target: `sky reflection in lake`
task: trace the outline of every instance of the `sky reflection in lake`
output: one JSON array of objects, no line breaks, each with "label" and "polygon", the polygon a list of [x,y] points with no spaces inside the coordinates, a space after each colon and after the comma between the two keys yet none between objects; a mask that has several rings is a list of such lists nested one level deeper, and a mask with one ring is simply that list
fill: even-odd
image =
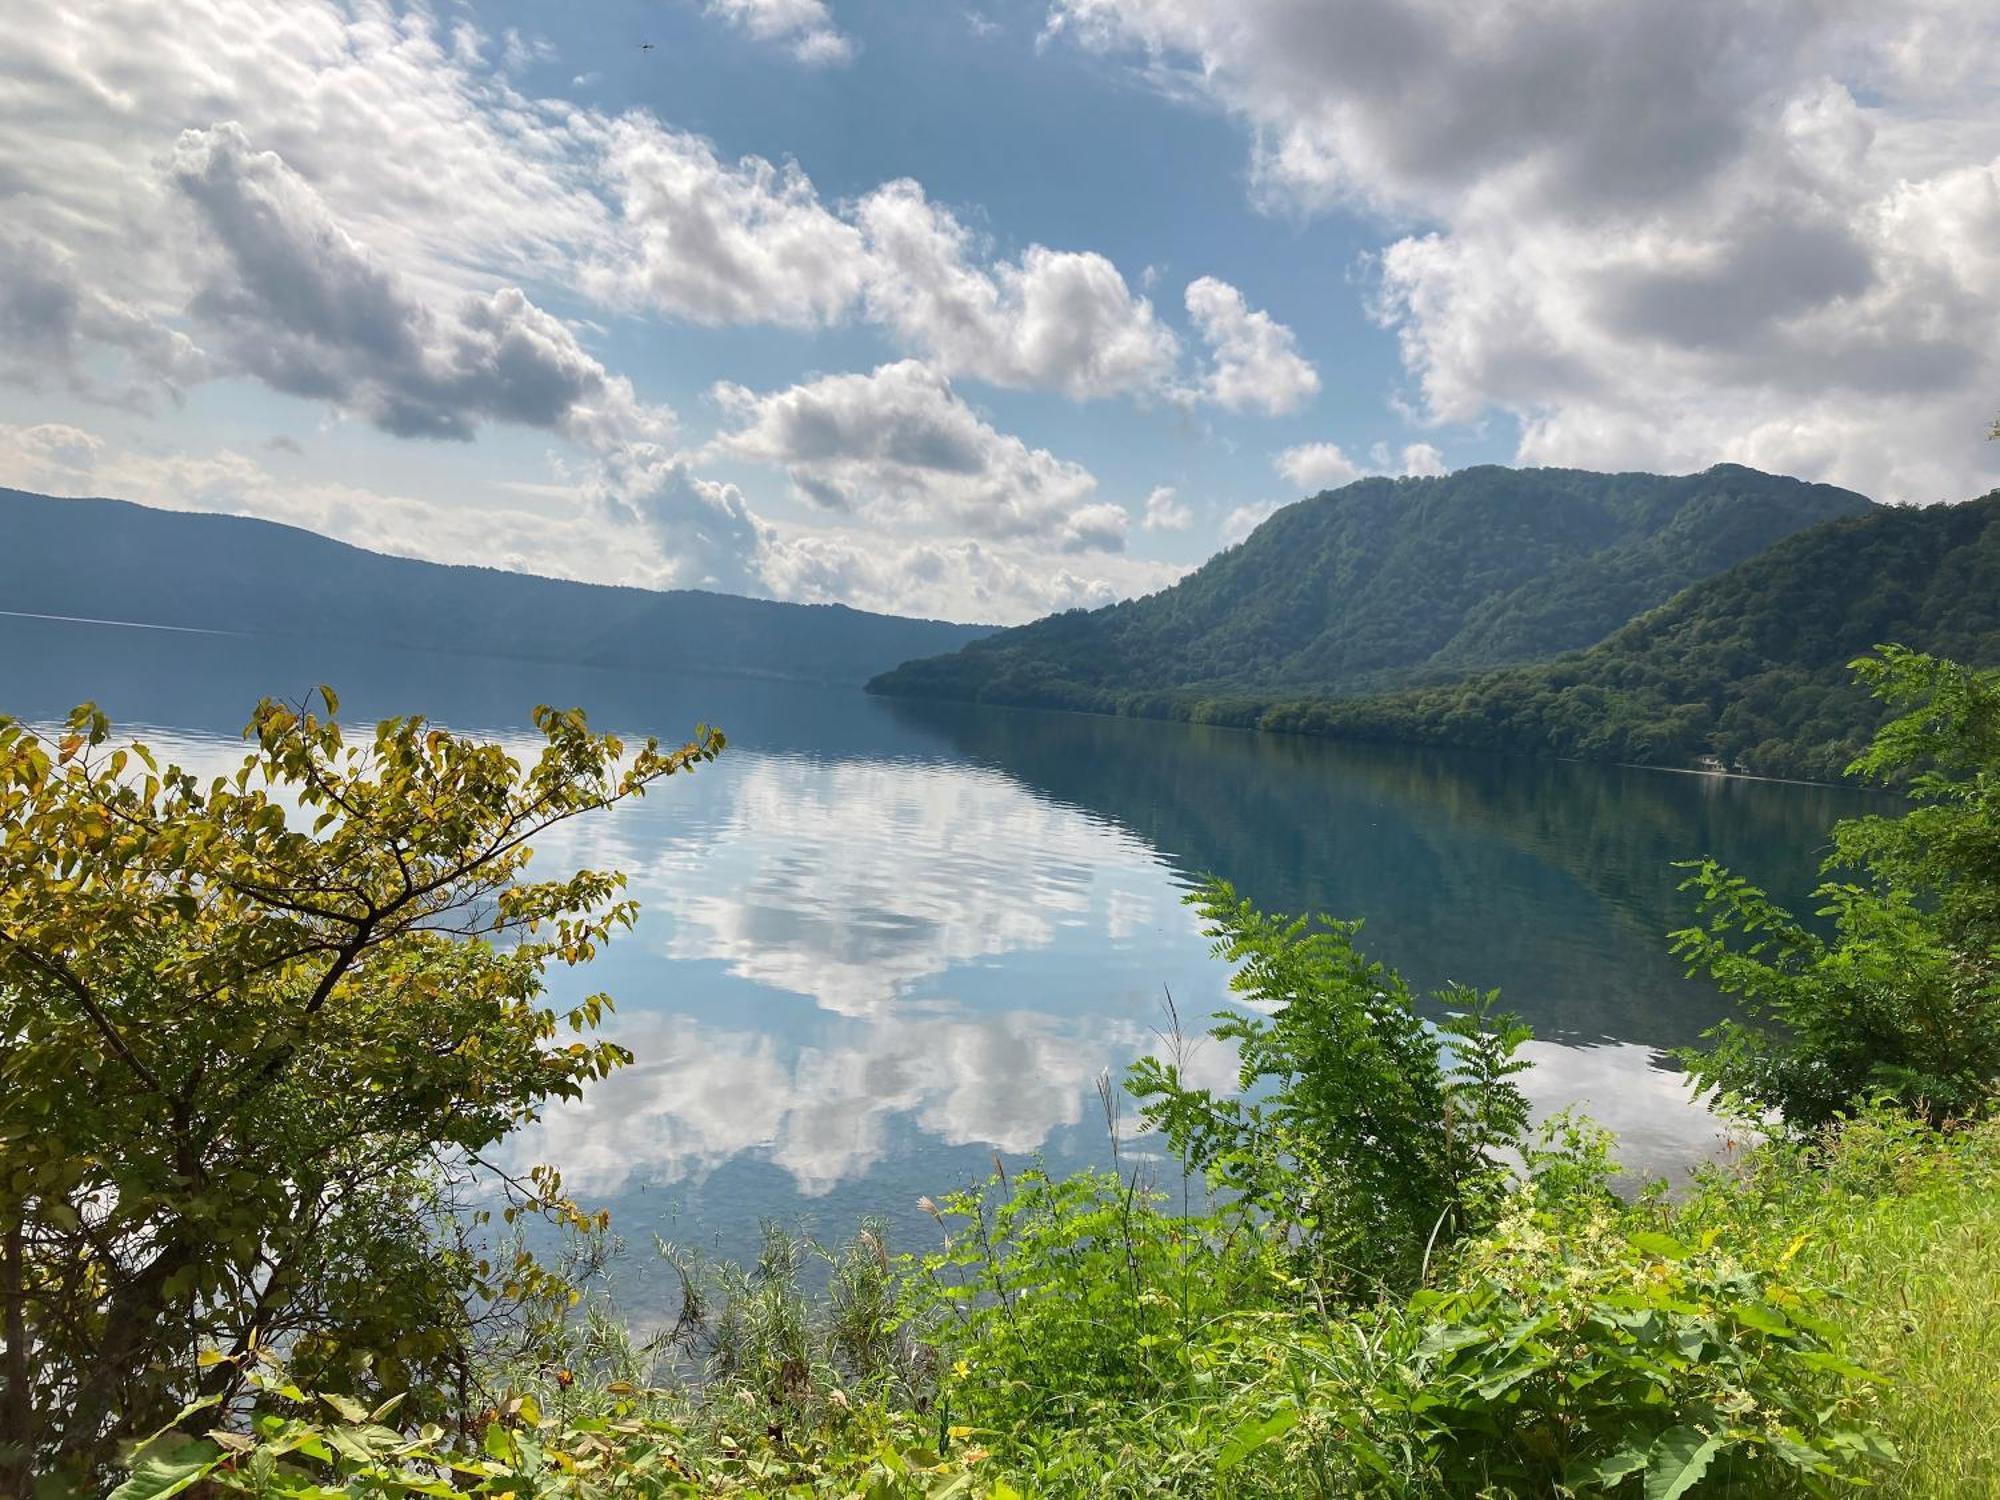
[{"label": "sky reflection in lake", "polygon": [[[1828,822],[1862,804],[1849,793],[1557,764],[1359,747],[1071,716],[875,702],[855,691],[696,676],[624,676],[516,663],[13,620],[0,622],[0,710],[46,720],[87,696],[193,766],[219,769],[243,754],[237,732],[255,698],[335,682],[353,720],[412,710],[524,746],[534,702],[581,703],[605,729],[676,736],[707,719],[732,738],[719,764],[540,841],[538,869],[590,864],[626,870],[641,922],[584,973],[555,976],[560,996],[607,989],[618,1003],[606,1029],[635,1053],[635,1063],[525,1132],[515,1154],[554,1162],[638,1244],[656,1230],[743,1253],[760,1218],[809,1219],[831,1234],[883,1212],[904,1243],[922,1230],[913,1201],[1040,1152],[1059,1168],[1108,1158],[1094,1081],[1156,1045],[1166,990],[1194,1026],[1226,1000],[1226,978],[1180,898],[1201,872],[1223,873],[1261,905],[1366,917],[1363,946],[1422,984],[1496,985],[1537,1031],[1527,1088],[1544,1111],[1578,1103],[1619,1132],[1627,1161],[1649,1172],[1678,1170],[1711,1146],[1715,1130],[1663,1059],[1721,1013],[1719,997],[1682,977],[1662,938],[1684,913],[1674,860],[1710,850],[1787,893],[1806,887]],[[1198,1059],[1207,1080],[1226,1082],[1231,1059],[1213,1044]]]}]

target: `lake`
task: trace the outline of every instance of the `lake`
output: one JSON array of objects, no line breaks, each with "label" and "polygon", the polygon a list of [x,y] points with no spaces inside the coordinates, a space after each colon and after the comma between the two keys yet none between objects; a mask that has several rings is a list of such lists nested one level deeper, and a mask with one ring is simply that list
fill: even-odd
[{"label": "lake", "polygon": [[[1669,958],[1663,936],[1686,912],[1673,861],[1711,852],[1793,900],[1809,888],[1829,823],[1871,803],[1842,789],[1317,741],[1073,715],[874,700],[857,690],[683,673],[619,674],[480,658],[10,617],[0,619],[0,711],[45,723],[88,697],[161,753],[208,772],[236,762],[248,709],[264,693],[298,699],[328,681],[354,723],[417,710],[455,728],[529,746],[529,711],[537,702],[584,706],[599,729],[680,740],[704,720],[730,736],[720,763],[541,843],[536,869],[588,864],[624,869],[644,910],[638,926],[582,975],[558,974],[558,995],[606,989],[618,1003],[607,1028],[637,1059],[575,1106],[555,1110],[516,1144],[523,1160],[551,1160],[633,1246],[629,1298],[645,1303],[651,1234],[745,1255],[763,1218],[842,1235],[868,1213],[886,1216],[900,1249],[929,1241],[914,1202],[1038,1155],[1060,1169],[1110,1158],[1096,1081],[1157,1044],[1167,993],[1195,1026],[1226,1000],[1226,979],[1181,898],[1204,872],[1220,873],[1264,908],[1366,918],[1363,946],[1426,988],[1452,980],[1493,989],[1536,1030],[1527,1089],[1542,1111],[1577,1103],[1617,1131],[1628,1166],[1673,1175],[1715,1148],[1716,1129],[1663,1056],[1719,1017],[1724,1002]],[[1231,1061],[1210,1046],[1196,1068],[1222,1083]]]}]

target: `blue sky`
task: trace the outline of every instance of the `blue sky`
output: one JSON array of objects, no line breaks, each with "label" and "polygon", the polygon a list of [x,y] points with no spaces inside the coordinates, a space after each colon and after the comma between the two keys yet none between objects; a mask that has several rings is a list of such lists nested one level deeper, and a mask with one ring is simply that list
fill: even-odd
[{"label": "blue sky", "polygon": [[2000,107],[1986,73],[2000,24],[1975,0],[1878,7],[1797,0],[1509,0],[612,0],[584,6],[343,0],[30,0],[0,49],[0,484],[271,516],[389,551],[562,574],[1005,622],[1161,587],[1283,502],[1365,472],[1428,473],[1486,461],[1688,470],[1726,459],[1846,483],[1887,501],[1959,500],[2000,483],[1986,431],[2000,396]]}]

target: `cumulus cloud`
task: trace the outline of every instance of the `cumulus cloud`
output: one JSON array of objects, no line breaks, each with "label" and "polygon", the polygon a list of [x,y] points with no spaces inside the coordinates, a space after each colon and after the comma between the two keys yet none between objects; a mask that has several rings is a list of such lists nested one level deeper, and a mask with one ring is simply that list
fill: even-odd
[{"label": "cumulus cloud", "polygon": [[1277,472],[1301,490],[1316,492],[1344,485],[1359,477],[1364,471],[1348,457],[1338,445],[1331,442],[1313,442],[1286,449],[1274,456],[1273,464]]},{"label": "cumulus cloud", "polygon": [[232,363],[285,393],[330,401],[396,435],[469,439],[481,421],[502,421],[547,429],[594,443],[661,435],[670,427],[670,413],[641,405],[627,380],[612,375],[579,345],[571,330],[512,288],[467,297],[446,313],[436,312],[340,228],[317,193],[273,152],[255,150],[239,125],[185,131],[174,149],[171,171],[220,253],[193,301],[196,312],[215,330]]},{"label": "cumulus cloud", "polygon": [[[1420,442],[1407,445],[1401,450],[1399,472],[1405,477],[1434,477],[1443,475],[1448,471],[1442,452],[1434,445]],[[1381,462],[1387,462],[1385,457]]]},{"label": "cumulus cloud", "polygon": [[1102,255],[1031,246],[1018,261],[980,266],[973,236],[947,208],[930,202],[919,184],[906,180],[885,185],[863,199],[855,213],[873,254],[867,298],[870,314],[950,374],[967,375],[1005,386],[1051,388],[1080,399],[1154,390],[1169,379],[1178,357],[1178,342],[1144,297],[1135,295],[1114,265]]},{"label": "cumulus cloud", "polygon": [[784,45],[798,61],[815,67],[848,62],[854,52],[852,41],[836,27],[825,0],[707,0],[706,13],[730,23],[757,40]]},{"label": "cumulus cloud", "polygon": [[1368,465],[1357,464],[1336,443],[1316,442],[1289,447],[1273,456],[1273,468],[1299,489],[1312,493],[1339,487],[1369,474],[1394,474],[1406,477],[1430,477],[1448,472],[1443,453],[1435,445],[1419,442],[1406,445],[1396,454],[1386,442],[1371,444]]},{"label": "cumulus cloud", "polygon": [[1143,525],[1147,531],[1181,532],[1190,528],[1193,522],[1193,513],[1190,507],[1177,499],[1175,488],[1168,486],[1157,486],[1148,494],[1144,508]]},{"label": "cumulus cloud", "polygon": [[[17,84],[0,102],[0,168],[15,238],[61,244],[93,287],[117,287],[135,316],[168,326],[187,311],[191,268],[179,252],[177,179],[156,169],[177,130],[237,127],[319,198],[330,220],[432,306],[509,287],[561,286],[619,311],[651,310],[701,325],[828,326],[862,316],[951,375],[1079,397],[1175,395],[1179,340],[1104,255],[1036,244],[1003,258],[914,182],[894,181],[847,203],[828,203],[796,163],[722,156],[710,141],[637,112],[623,114],[522,95],[511,73],[537,45],[518,37],[494,47],[467,24],[446,30],[425,11],[321,0],[237,0],[176,15],[177,8],[21,0],[28,8],[0,42],[0,62]],[[834,33],[821,0],[717,0],[716,14],[764,37],[797,41]],[[197,378],[193,362],[178,356],[177,379]]]},{"label": "cumulus cloud", "polygon": [[1281,507],[1282,502],[1269,500],[1247,503],[1234,507],[1223,516],[1217,533],[1222,547],[1232,546],[1244,540],[1260,525]]},{"label": "cumulus cloud", "polygon": [[793,529],[773,541],[761,564],[774,596],[806,602],[844,602],[862,608],[983,623],[1014,624],[1072,608],[1095,608],[1169,586],[1189,571],[1187,565],[1146,561],[1114,553],[1092,555],[1086,572],[1071,551],[1052,553],[1032,546],[945,538],[914,540]]},{"label": "cumulus cloud", "polygon": [[[389,550],[631,581],[801,593],[1001,621],[1158,585],[1168,574],[1118,553],[1131,519],[1079,468],[952,410],[948,388],[932,402],[945,427],[981,452],[974,470],[953,474],[895,446],[782,466],[847,506],[838,531],[772,521],[758,501],[674,444],[671,416],[585,345],[589,325],[553,313],[581,302],[713,326],[759,323],[806,329],[869,321],[947,375],[1082,397],[1173,394],[1180,351],[1173,334],[1103,256],[1035,245],[1001,254],[909,183],[833,203],[792,163],[725,157],[709,142],[651,119],[523,93],[521,80],[546,71],[547,47],[383,0],[226,0],[204,7],[20,0],[0,42],[0,195],[0,378],[142,408],[217,377],[242,377],[328,407],[386,435],[462,439],[496,426],[551,434],[555,474],[536,499],[558,517],[323,483],[283,485],[244,454],[201,440],[134,440],[126,427],[84,467],[52,470],[51,434],[15,446],[11,472],[167,503],[272,515]],[[718,4],[717,16],[782,44],[823,50],[832,19],[822,4]],[[984,523],[945,535],[968,513]]]},{"label": "cumulus cloud", "polygon": [[1186,287],[1185,300],[1188,313],[1212,358],[1202,380],[1202,390],[1209,399],[1232,412],[1249,409],[1277,414],[1295,410],[1319,391],[1319,379],[1314,367],[1297,352],[1295,334],[1263,311],[1250,309],[1238,288],[1212,277],[1202,277]]},{"label": "cumulus cloud", "polygon": [[527,100],[461,31],[449,35],[426,13],[380,3],[339,4],[329,0],[236,0],[197,6],[86,0],[13,0],[0,51],[9,86],[0,96],[0,184],[7,185],[9,225],[54,240],[75,257],[89,285],[112,289],[146,313],[178,314],[186,299],[171,215],[174,185],[158,168],[182,129],[232,120],[314,186],[347,231],[429,294],[565,274],[581,247],[602,239],[612,218],[590,177],[592,116]]},{"label": "cumulus cloud", "polygon": [[1991,294],[2000,210],[2000,109],[1981,60],[2000,48],[2000,13],[1976,0],[1928,0],[1908,6],[1707,0],[1665,8],[1645,0],[1533,0],[1497,8],[1465,0],[1363,0],[1315,8],[1287,0],[1054,0],[1050,29],[1093,49],[1135,52],[1153,73],[1238,115],[1253,139],[1253,181],[1262,203],[1309,211],[1345,204],[1412,230],[1381,251],[1377,313],[1397,335],[1424,415],[1465,422],[1499,410],[1519,422],[1521,460],[1689,468],[1728,458],[1846,482],[1888,499],[1959,497],[2000,477],[1983,432],[2000,378],[2000,303]]},{"label": "cumulus cloud", "polygon": [[1092,500],[1097,481],[1087,470],[990,427],[954,392],[945,377],[920,361],[905,360],[865,373],[831,375],[765,395],[729,383],[716,387],[715,398],[735,425],[713,444],[719,454],[783,468],[800,497],[822,510],[858,514],[877,521],[959,530],[987,539],[1039,539],[1070,552],[1121,548],[1128,518],[1120,507]]},{"label": "cumulus cloud", "polygon": [[803,327],[837,322],[853,309],[871,265],[860,232],[824,206],[808,178],[794,163],[780,167],[753,155],[733,164],[720,161],[711,142],[635,115],[611,123],[604,136],[604,168],[625,225],[613,258],[599,260],[587,271],[584,284],[605,300],[649,306],[706,325],[768,322]]},{"label": "cumulus cloud", "polygon": [[[0,231],[0,381],[37,388],[52,380],[85,397],[145,409],[156,387],[178,398],[186,386],[206,377],[209,367],[199,348],[185,335],[105,291],[84,284],[70,256],[40,237]],[[136,380],[124,386],[107,386],[89,369],[86,355],[91,345],[114,349],[127,357]]]}]

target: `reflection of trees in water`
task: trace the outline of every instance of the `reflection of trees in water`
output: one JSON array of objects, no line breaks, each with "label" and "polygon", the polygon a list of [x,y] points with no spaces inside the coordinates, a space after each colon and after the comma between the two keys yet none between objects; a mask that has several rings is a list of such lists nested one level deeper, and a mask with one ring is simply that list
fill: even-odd
[{"label": "reflection of trees in water", "polygon": [[1720,996],[1685,977],[1666,952],[1665,933],[1686,918],[1674,861],[1712,852],[1780,891],[1804,890],[1811,882],[1828,823],[1861,805],[1860,795],[1833,788],[1780,785],[1466,753],[1346,744],[1100,717],[896,701],[891,709],[903,723],[944,736],[961,755],[1003,769],[1047,794],[1120,822],[1156,846],[1185,874],[1220,873],[1270,910],[1321,910],[1368,919],[1364,946],[1427,986],[1451,977],[1482,987],[1499,986],[1543,1036],[1567,1041],[1620,1040],[1662,1047],[1688,1042],[1723,1011]]}]

